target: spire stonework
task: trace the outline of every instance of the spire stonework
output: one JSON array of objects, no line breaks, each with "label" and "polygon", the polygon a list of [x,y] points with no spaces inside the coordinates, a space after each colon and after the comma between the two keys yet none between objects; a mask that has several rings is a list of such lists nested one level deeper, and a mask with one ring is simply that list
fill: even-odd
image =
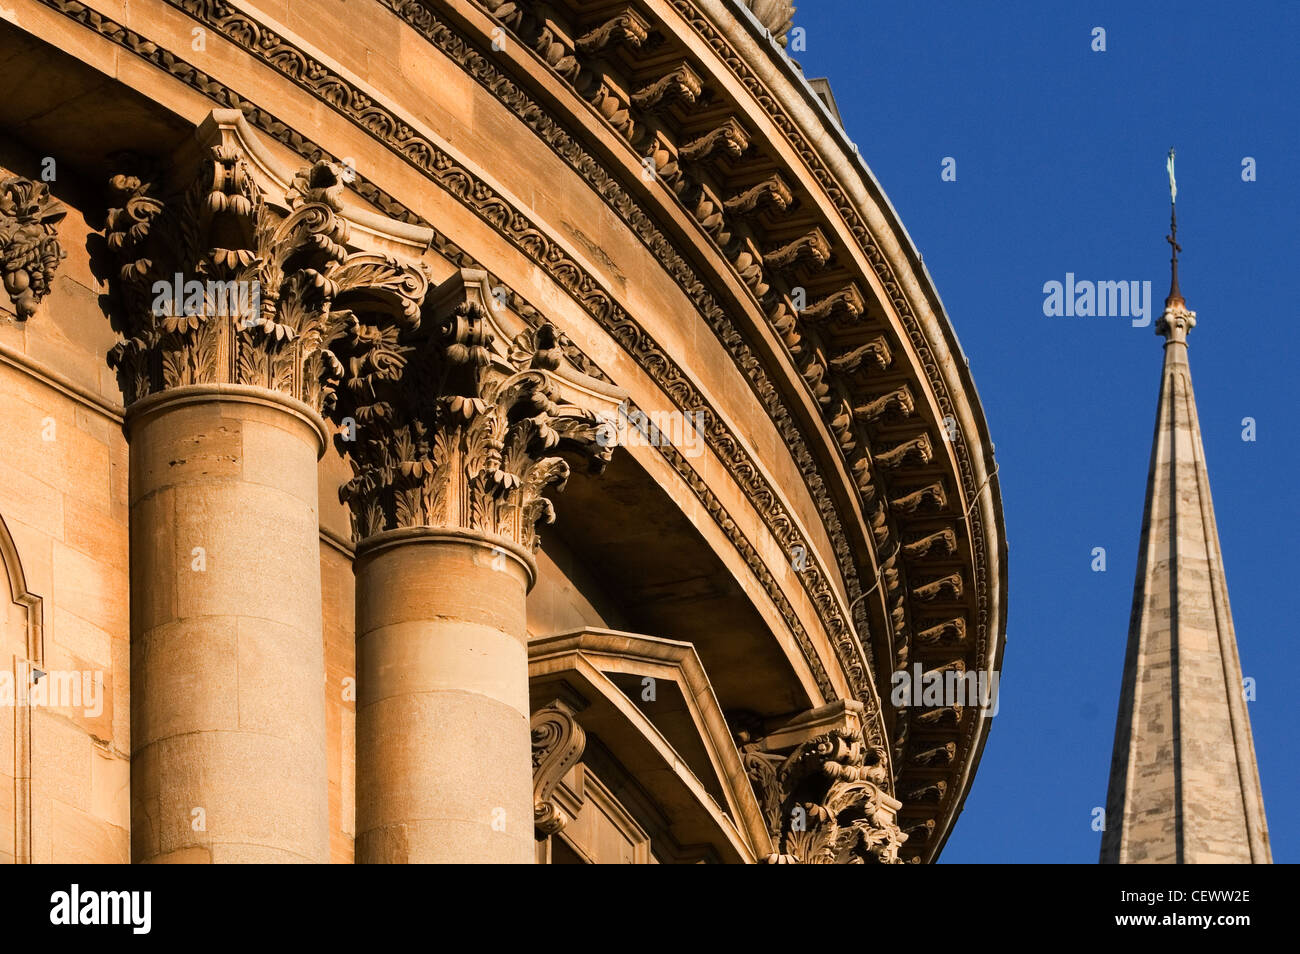
[{"label": "spire stonework", "polygon": [[1165,355],[1149,473],[1131,621],[1113,753],[1100,860],[1104,863],[1271,863],[1271,856],[1261,791],[1206,464],[1187,358],[1187,335],[1196,323],[1196,314],[1187,308],[1178,285],[1176,221],[1171,215],[1171,291],[1154,330],[1165,338]]}]

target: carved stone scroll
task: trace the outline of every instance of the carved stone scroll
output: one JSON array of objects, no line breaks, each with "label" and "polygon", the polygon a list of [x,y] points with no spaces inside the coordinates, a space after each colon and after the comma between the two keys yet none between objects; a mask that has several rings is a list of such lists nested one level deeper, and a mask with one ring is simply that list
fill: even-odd
[{"label": "carved stone scroll", "polygon": [[702,162],[721,155],[736,160],[750,147],[750,136],[736,119],[729,117],[726,121],[709,132],[686,143],[679,150],[680,155],[689,161]]},{"label": "carved stone scroll", "polygon": [[562,779],[580,759],[586,744],[585,732],[576,720],[574,710],[562,700],[557,700],[531,714],[532,759],[534,786],[534,826],[539,839],[560,832],[576,814],[578,806],[573,799],[564,797],[561,787]]}]

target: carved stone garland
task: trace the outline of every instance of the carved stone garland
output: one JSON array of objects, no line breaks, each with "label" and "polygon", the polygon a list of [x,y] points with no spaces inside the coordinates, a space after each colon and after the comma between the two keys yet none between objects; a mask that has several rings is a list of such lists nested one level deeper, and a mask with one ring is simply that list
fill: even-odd
[{"label": "carved stone garland", "polygon": [[14,307],[18,320],[25,321],[34,314],[40,302],[48,293],[58,265],[66,255],[57,238],[57,223],[66,216],[67,210],[50,196],[47,185],[20,177],[9,177],[0,181],[0,269],[5,289]]}]

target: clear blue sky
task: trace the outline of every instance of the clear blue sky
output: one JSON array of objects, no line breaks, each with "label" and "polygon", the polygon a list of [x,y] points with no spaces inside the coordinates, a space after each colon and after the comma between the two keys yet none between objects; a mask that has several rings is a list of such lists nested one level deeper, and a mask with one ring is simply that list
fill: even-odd
[{"label": "clear blue sky", "polygon": [[[1257,701],[1249,704],[1275,861],[1300,861],[1300,761],[1295,752],[1300,641],[1293,593],[1300,588],[1300,447],[1297,443],[1297,315],[1300,131],[1300,3],[1144,3],[940,2],[887,4],[864,0],[800,0],[794,24],[807,30],[807,51],[793,54],[809,77],[828,76],[845,123],[923,255],[971,365],[997,449],[1010,549],[1008,638],[998,714],[968,801],[943,854],[943,862],[1096,862],[1101,835],[1091,830],[1091,811],[1105,800],[1162,355],[1160,338],[1122,318],[1045,318],[1043,284],[1072,272],[1081,280],[1151,280],[1157,316],[1168,288],[1166,151],[1176,146],[1182,289],[1199,322],[1189,339],[1191,365],[1244,673],[1257,681]],[[1107,572],[1091,571],[1093,547],[1106,547]],[[941,181],[943,157],[956,159],[956,182]],[[1242,441],[1244,417],[1257,420],[1257,441]],[[1094,26],[1106,30],[1106,52],[1092,51]],[[1244,157],[1256,159],[1257,180],[1242,181]]]}]

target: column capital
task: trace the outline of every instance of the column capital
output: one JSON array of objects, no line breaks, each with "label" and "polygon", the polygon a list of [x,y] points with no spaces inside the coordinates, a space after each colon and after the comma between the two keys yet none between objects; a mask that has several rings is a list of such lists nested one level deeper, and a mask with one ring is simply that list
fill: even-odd
[{"label": "column capital", "polygon": [[766,861],[781,864],[899,863],[898,850],[907,837],[900,831],[895,817],[902,804],[883,789],[888,776],[884,751],[868,746],[863,738],[860,703],[842,701],[809,711],[757,739],[750,731],[740,731],[737,739],[744,765],[764,813],[776,851]]},{"label": "column capital", "polygon": [[599,472],[612,455],[617,430],[594,409],[569,402],[559,370],[563,357],[556,328],[546,322],[508,343],[492,315],[496,305],[483,272],[459,270],[427,294],[418,328],[408,334],[358,334],[347,337],[337,349],[349,376],[335,412],[346,424],[336,441],[351,463],[355,477],[341,488],[340,498],[351,506],[356,539],[408,526],[459,529],[508,540],[530,552],[537,548],[537,525],[553,523],[554,511],[545,491],[564,488],[571,468],[560,452],[569,451],[585,459],[591,471]]},{"label": "column capital", "polygon": [[117,371],[127,405],[159,391],[190,385],[229,384],[257,386],[285,394],[328,416],[347,372],[332,350],[342,337],[393,336],[418,326],[420,303],[429,284],[424,269],[389,255],[357,248],[341,203],[349,170],[323,159],[290,175],[275,169],[240,115],[218,109],[200,126],[196,138],[165,165],[182,173],[166,181],[155,161],[123,156],[109,184],[114,203],[108,211],[103,237],[113,315],[124,338],[108,355]]}]

